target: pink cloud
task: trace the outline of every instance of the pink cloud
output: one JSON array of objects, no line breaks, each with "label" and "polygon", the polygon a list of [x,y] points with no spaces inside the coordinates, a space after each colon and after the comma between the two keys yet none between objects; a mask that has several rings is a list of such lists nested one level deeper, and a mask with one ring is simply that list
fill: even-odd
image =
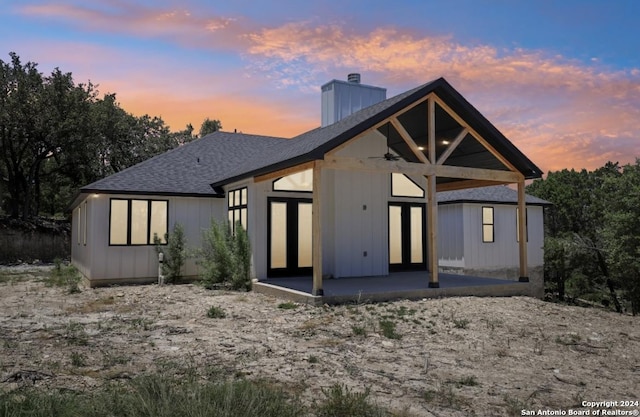
[{"label": "pink cloud", "polygon": [[[146,108],[145,113],[160,114],[176,128],[183,128],[187,108],[195,115],[201,113],[191,102],[216,109],[223,108],[228,121],[217,110],[204,116],[221,118],[225,127],[232,126],[247,132],[277,135],[292,135],[318,125],[309,109],[300,115],[299,108],[318,108],[318,86],[332,78],[341,77],[352,71],[363,72],[363,82],[387,87],[390,95],[443,75],[519,147],[545,170],[555,170],[567,167],[596,168],[610,159],[624,163],[633,161],[638,154],[636,142],[640,127],[640,68],[616,72],[598,61],[583,63],[543,51],[520,49],[501,50],[486,44],[462,44],[450,36],[435,36],[393,27],[384,27],[370,30],[348,27],[342,23],[320,24],[315,20],[266,26],[242,17],[200,13],[183,8],[153,8],[111,0],[99,2],[98,6],[44,5],[23,7],[23,13],[41,17],[63,19],[84,28],[159,38],[181,45],[215,51],[222,49],[233,52],[244,58],[246,67],[240,70],[248,85],[230,94],[228,80],[238,78],[234,73],[205,74],[179,67],[154,71],[171,61],[161,57],[153,57],[148,62],[128,67],[126,77],[109,77],[108,72],[95,77],[104,86],[112,79],[123,104],[131,102],[136,109]],[[172,88],[169,71],[179,71],[184,84],[179,90]],[[269,117],[286,120],[286,124],[265,122]],[[224,106],[215,106],[221,96],[227,101]],[[278,112],[265,111],[262,106],[275,108]],[[256,111],[260,118],[246,117]],[[272,95],[260,97],[267,89]],[[192,116],[188,121],[199,123]]]}]

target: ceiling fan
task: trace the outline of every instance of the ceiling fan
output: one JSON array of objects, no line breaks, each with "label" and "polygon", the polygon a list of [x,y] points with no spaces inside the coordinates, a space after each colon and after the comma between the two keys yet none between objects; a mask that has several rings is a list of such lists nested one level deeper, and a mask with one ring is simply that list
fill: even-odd
[{"label": "ceiling fan", "polygon": [[381,156],[372,156],[368,158],[373,159],[384,159],[388,161],[397,161],[401,159],[402,158],[398,155],[391,152],[391,148],[389,142],[390,135],[389,132],[390,123],[386,123],[386,135],[387,152]]}]

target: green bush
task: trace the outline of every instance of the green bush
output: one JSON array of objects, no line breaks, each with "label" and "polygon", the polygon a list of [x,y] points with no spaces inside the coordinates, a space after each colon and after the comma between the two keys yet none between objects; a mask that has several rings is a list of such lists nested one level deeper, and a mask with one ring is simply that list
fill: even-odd
[{"label": "green bush", "polygon": [[323,389],[323,393],[326,397],[324,402],[318,405],[316,417],[342,417],[346,416],[355,417],[380,417],[388,415],[387,411],[383,408],[369,402],[369,388],[364,392],[354,392],[345,386],[340,384],[335,384],[327,390]]},{"label": "green bush", "polygon": [[102,417],[124,416],[131,417],[163,417],[186,416],[217,417],[294,417],[303,416],[304,409],[297,399],[291,399],[281,390],[265,383],[242,380],[223,382],[203,382],[197,379],[183,379],[153,374],[138,377],[124,384],[110,384],[93,392],[78,392],[30,389],[18,390],[11,393],[0,393],[0,417],[79,417],[83,416]]},{"label": "green bush", "polygon": [[154,242],[157,254],[162,253],[164,257],[162,267],[162,272],[165,277],[165,283],[176,283],[180,281],[182,277],[182,268],[186,262],[187,254],[185,246],[185,241],[184,230],[181,224],[176,222],[171,233],[165,235],[166,245],[163,245],[158,237],[154,235]]},{"label": "green bush", "polygon": [[226,314],[224,310],[220,307],[216,306],[211,306],[207,312],[207,316],[210,318],[225,318]]},{"label": "green bush", "polygon": [[250,290],[252,285],[250,272],[251,260],[251,250],[248,235],[239,222],[236,226],[236,231],[234,235],[228,224],[221,224],[213,220],[210,229],[204,232],[200,265],[202,266],[202,283],[207,288],[214,288],[220,285],[224,285],[236,290]]},{"label": "green bush", "polygon": [[69,294],[74,294],[80,292],[79,284],[81,280],[81,277],[76,267],[70,264],[66,266],[59,257],[54,260],[54,266],[49,276],[45,281],[46,285],[53,286],[66,287]]}]

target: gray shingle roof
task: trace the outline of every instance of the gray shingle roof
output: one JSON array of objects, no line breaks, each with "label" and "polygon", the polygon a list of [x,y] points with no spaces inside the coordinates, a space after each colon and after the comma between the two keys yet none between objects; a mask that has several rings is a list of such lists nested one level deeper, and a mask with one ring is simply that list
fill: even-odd
[{"label": "gray shingle roof", "polygon": [[101,192],[135,194],[218,196],[212,186],[217,187],[239,180],[323,158],[326,152],[381,122],[429,93],[434,92],[488,141],[493,147],[504,155],[528,178],[540,177],[542,172],[442,78],[440,78],[359,111],[329,126],[314,129],[290,139],[235,133],[217,132],[148,160],[81,188],[82,193]]},{"label": "gray shingle roof", "polygon": [[[480,202],[506,204],[514,204],[518,202],[517,191],[506,186],[500,185],[496,186],[482,187],[469,189],[450,191],[445,191],[437,193],[437,200],[439,204],[448,204],[468,202]],[[526,195],[525,198],[526,203],[532,205],[553,205],[549,202],[531,195]]]},{"label": "gray shingle roof", "polygon": [[212,196],[216,194],[210,185],[213,180],[223,177],[248,159],[257,158],[288,139],[262,136],[221,132],[216,132],[154,157],[81,188],[82,193],[100,192],[169,195],[208,195]]}]

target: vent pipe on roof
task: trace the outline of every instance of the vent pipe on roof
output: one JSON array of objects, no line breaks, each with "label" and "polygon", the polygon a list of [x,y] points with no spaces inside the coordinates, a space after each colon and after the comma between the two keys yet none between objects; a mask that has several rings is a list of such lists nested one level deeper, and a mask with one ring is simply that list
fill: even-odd
[{"label": "vent pipe on roof", "polygon": [[360,84],[361,80],[361,77],[359,73],[350,73],[347,78],[348,82],[359,84]]}]

